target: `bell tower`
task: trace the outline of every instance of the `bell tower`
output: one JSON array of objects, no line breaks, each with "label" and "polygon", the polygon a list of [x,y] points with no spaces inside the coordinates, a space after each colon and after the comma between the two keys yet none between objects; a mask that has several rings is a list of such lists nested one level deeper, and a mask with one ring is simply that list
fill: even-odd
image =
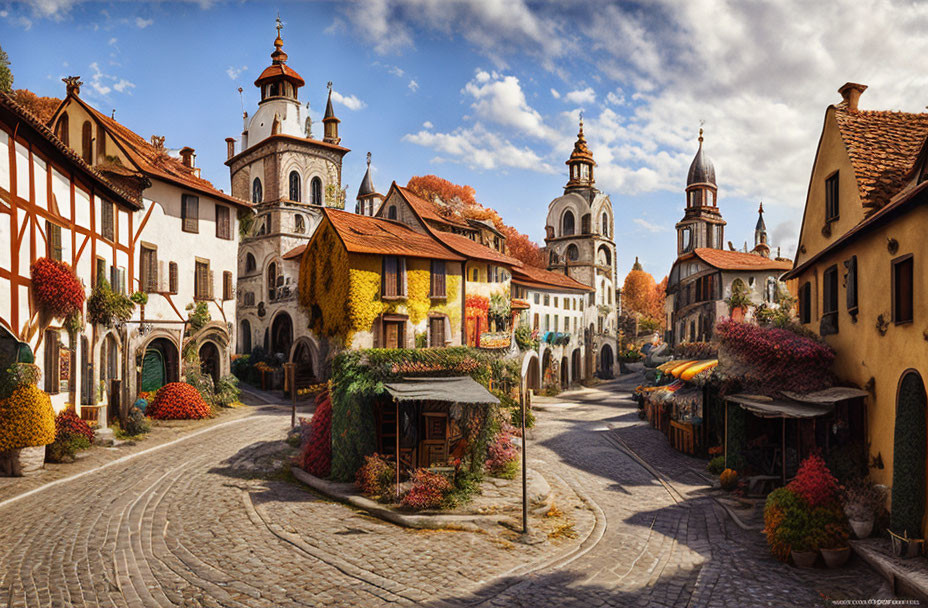
[{"label": "bell tower", "polygon": [[686,201],[684,217],[676,225],[678,236],[678,256],[689,252],[697,248],[709,248],[722,249],[724,241],[724,227],[727,223],[723,220],[717,205],[718,187],[713,163],[705,153],[703,147],[703,131],[700,127],[698,139],[699,147],[689,169],[685,191]]},{"label": "bell tower", "polygon": [[596,164],[584,136],[582,112],[580,116],[578,136],[573,151],[566,163],[569,168],[569,180],[565,188],[565,193],[585,189],[592,189],[595,183],[593,170]]}]

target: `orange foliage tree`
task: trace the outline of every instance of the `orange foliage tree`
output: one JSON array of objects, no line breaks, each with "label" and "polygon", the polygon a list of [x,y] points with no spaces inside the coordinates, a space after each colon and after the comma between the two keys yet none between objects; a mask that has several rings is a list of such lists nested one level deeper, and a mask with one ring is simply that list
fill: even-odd
[{"label": "orange foliage tree", "polygon": [[622,295],[623,299],[623,309],[631,313],[635,313],[650,318],[654,309],[654,296],[657,285],[652,275],[642,270],[632,270],[627,275],[624,282]]},{"label": "orange foliage tree", "polygon": [[446,217],[452,217],[484,221],[489,220],[507,238],[507,254],[529,265],[545,269],[545,261],[542,249],[525,235],[505,224],[500,216],[494,209],[486,207],[477,202],[474,188],[466,185],[460,186],[435,175],[413,176],[405,186],[416,195],[435,204],[437,211]]},{"label": "orange foliage tree", "polygon": [[15,102],[36,116],[41,122],[46,123],[49,121],[62,100],[54,97],[40,97],[34,93],[27,89],[18,89],[13,91],[12,96]]}]

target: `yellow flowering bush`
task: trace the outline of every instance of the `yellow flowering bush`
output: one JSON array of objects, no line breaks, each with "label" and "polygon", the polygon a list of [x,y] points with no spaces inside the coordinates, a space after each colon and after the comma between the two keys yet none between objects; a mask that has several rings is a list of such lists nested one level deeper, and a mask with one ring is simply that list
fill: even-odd
[{"label": "yellow flowering bush", "polygon": [[0,400],[0,452],[34,446],[42,446],[55,442],[55,416],[49,396],[34,384],[24,384],[18,388],[7,398]]},{"label": "yellow flowering bush", "polygon": [[347,335],[349,329],[346,302],[350,302],[349,294],[348,255],[329,223],[323,221],[313,239],[314,244],[318,249],[311,255],[304,255],[300,266],[299,287],[299,302],[310,314],[310,327],[316,334],[331,337]]}]

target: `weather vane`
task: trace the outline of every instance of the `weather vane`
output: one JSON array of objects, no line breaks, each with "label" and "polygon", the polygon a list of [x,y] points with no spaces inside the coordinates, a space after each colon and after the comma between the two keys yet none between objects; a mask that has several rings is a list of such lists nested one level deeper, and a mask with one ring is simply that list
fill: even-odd
[{"label": "weather vane", "polygon": [[328,81],[327,84],[327,89],[331,92],[333,87],[333,83],[332,81]]},{"label": "weather vane", "polygon": [[278,39],[280,37],[280,33],[283,26],[283,23],[280,18],[279,11],[278,11],[276,19],[276,26]]},{"label": "weather vane", "polygon": [[367,166],[369,167],[371,163],[371,156],[372,158],[371,152],[368,151],[366,156],[367,158]]}]

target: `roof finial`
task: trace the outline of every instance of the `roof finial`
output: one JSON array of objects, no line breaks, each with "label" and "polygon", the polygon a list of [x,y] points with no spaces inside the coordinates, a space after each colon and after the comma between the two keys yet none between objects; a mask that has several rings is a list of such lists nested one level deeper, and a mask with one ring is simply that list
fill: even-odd
[{"label": "roof finial", "polygon": [[279,12],[278,10],[276,20],[277,38],[280,39],[281,37],[281,30],[283,26],[283,23],[280,18]]},{"label": "roof finial", "polygon": [[583,133],[583,113],[584,112],[580,111],[579,116],[579,131],[582,136]]},{"label": "roof finial", "polygon": [[759,214],[763,214],[764,210],[763,209],[763,204],[761,200],[759,207]]},{"label": "roof finial", "polygon": [[368,151],[366,156],[367,162],[367,166],[370,167],[371,163],[371,156],[372,158],[371,152]]},{"label": "roof finial", "polygon": [[332,81],[328,81],[327,84],[327,88],[330,94],[331,94],[333,87],[333,83]]}]

